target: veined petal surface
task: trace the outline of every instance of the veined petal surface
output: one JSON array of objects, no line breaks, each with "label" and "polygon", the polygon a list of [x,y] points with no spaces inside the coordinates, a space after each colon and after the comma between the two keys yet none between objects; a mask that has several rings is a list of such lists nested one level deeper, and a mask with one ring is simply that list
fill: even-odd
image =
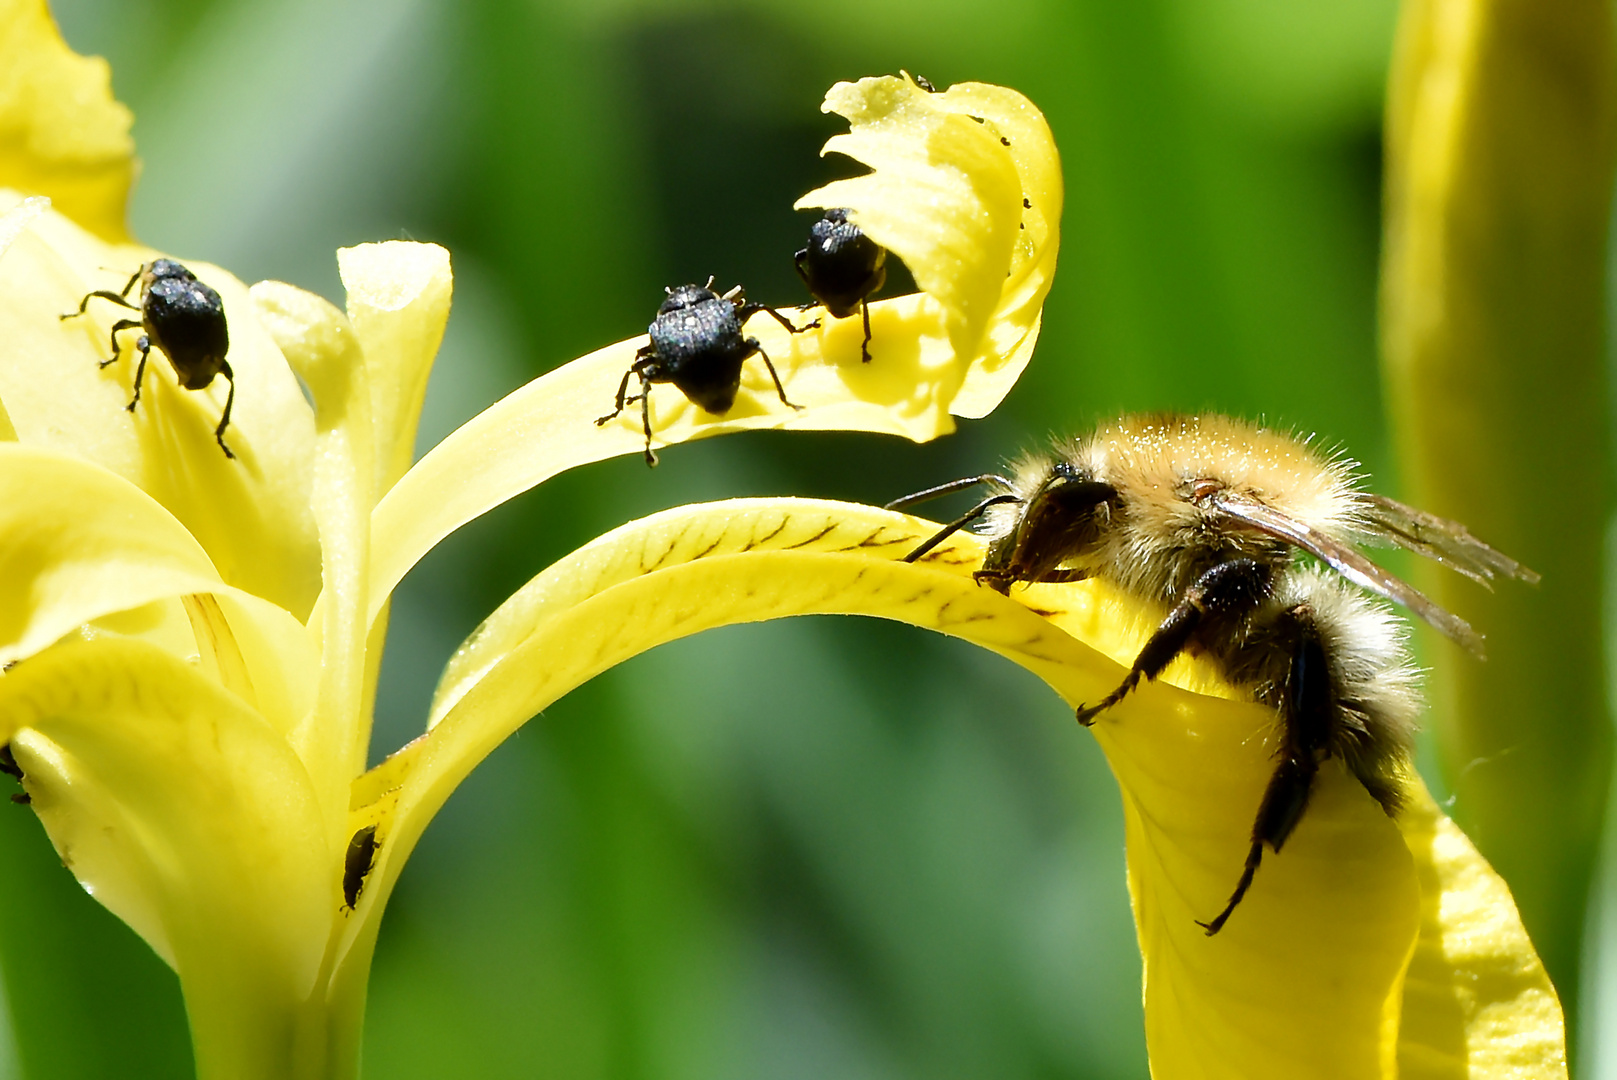
[{"label": "veined petal surface", "polygon": [[1115,666],[1017,604],[962,577],[899,561],[924,533],[916,520],[865,507],[805,500],[747,500],[674,510],[618,529],[554,565],[500,607],[457,655],[440,684],[430,732],[355,782],[353,824],[378,824],[379,857],[357,914],[367,924],[372,904],[381,904],[421,831],[460,779],[495,746],[544,705],[600,671],[657,644],[719,625],[810,613],[858,613],[899,619],[967,638],[1010,657],[1075,695],[1099,691]]},{"label": "veined petal surface", "polygon": [[[1220,909],[1241,870],[1253,818],[1272,767],[1275,716],[1222,682],[1209,664],[1187,657],[1113,709],[1093,728],[1124,791],[1131,889],[1143,953],[1148,1037],[1155,1077],[1391,1077],[1397,1075],[1401,1025],[1430,1025],[1422,1006],[1404,999],[1404,978],[1422,928],[1423,879],[1439,871],[1445,910],[1485,910],[1514,926],[1509,899],[1485,888],[1493,875],[1460,858],[1465,873],[1445,869],[1440,846],[1406,843],[1405,833],[1336,762],[1327,763],[1303,823],[1280,854],[1268,853],[1246,900],[1222,933],[1210,939],[1196,923]],[[1100,583],[1034,587],[1010,601],[972,582],[984,550],[977,537],[957,535],[915,566],[896,561],[934,526],[899,514],[806,500],[743,500],[666,512],[611,533],[540,574],[493,615],[454,656],[435,695],[430,732],[355,784],[354,821],[376,825],[385,842],[369,901],[381,903],[422,828],[462,776],[500,741],[566,689],[641,649],[714,625],[809,613],[844,612],[895,618],[969,638],[1036,671],[1072,704],[1093,700],[1116,685],[1156,619]],[[1541,976],[1517,980],[1515,994],[1485,994],[1492,1050],[1538,1039],[1547,1008]],[[1445,993],[1462,994],[1483,966],[1460,963],[1446,972]],[[1523,935],[1510,962],[1535,964]],[[1465,927],[1448,919],[1450,941],[1464,941]]]},{"label": "veined petal surface", "polygon": [[112,96],[109,66],[103,58],[78,56],[69,49],[57,30],[45,0],[0,0],[0,186],[52,198],[60,211],[109,243],[127,241],[126,205],[135,170],[134,145],[129,133],[133,114]]}]

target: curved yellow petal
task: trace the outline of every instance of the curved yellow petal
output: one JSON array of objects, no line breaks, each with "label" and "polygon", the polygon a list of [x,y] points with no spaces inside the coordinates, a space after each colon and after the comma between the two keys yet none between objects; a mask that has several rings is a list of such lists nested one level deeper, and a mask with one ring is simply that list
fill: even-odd
[{"label": "curved yellow petal", "polygon": [[1555,990],[1525,930],[1508,887],[1455,824],[1443,815],[1422,785],[1398,823],[1415,858],[1421,889],[1421,931],[1405,982],[1398,1047],[1399,1080],[1554,1080],[1567,1077],[1564,1019]]},{"label": "curved yellow petal", "polygon": [[960,83],[941,93],[926,92],[908,78],[882,76],[832,86],[821,109],[847,117],[851,132],[829,139],[822,153],[841,153],[874,169],[867,175],[833,182],[798,199],[797,208],[849,208],[863,232],[902,258],[924,293],[942,309],[952,351],[973,363],[950,409],[957,416],[983,416],[1001,401],[1029,359],[1056,264],[1063,190],[1058,153],[1044,116],[1023,96],[1006,88],[980,83]]},{"label": "curved yellow petal", "polygon": [[183,596],[182,603],[192,632],[198,663],[203,671],[239,697],[288,739],[306,722],[315,703],[320,671],[319,650],[304,626],[283,609],[248,593],[229,589]]},{"label": "curved yellow petal", "polygon": [[[610,345],[537,378],[467,422],[422,458],[378,504],[373,520],[372,617],[407,571],[439,541],[470,520],[564,470],[617,455],[639,452],[644,444],[640,416],[634,408],[602,427],[594,419],[611,411],[616,390],[645,337]],[[857,338],[837,345],[843,355],[834,359],[826,352],[838,339],[823,332],[791,335],[765,316],[755,317],[745,329],[759,339],[781,375],[789,400],[805,407],[800,412],[780,403],[766,370],[755,359],[744,365],[741,396],[722,418],[702,411],[668,384],[653,388],[651,418],[657,446],[753,428],[874,431],[923,441],[953,430],[948,411],[965,370],[947,347],[941,310],[919,294],[872,306],[872,324],[883,351],[871,364],[860,364]]]},{"label": "curved yellow petal", "polygon": [[109,66],[103,58],[78,56],[64,43],[44,0],[0,0],[0,186],[52,198],[59,210],[102,239],[114,242],[127,241],[126,206],[135,171],[134,144],[128,132],[133,118],[128,109],[112,97]]},{"label": "curved yellow petal", "polygon": [[312,508],[320,530],[323,588],[312,622],[317,620],[322,655],[316,703],[293,734],[293,743],[308,766],[323,803],[334,843],[345,824],[348,781],[363,770],[369,730],[367,703],[367,590],[369,579],[371,509],[375,502],[376,471],[367,362],[358,337],[346,315],[318,296],[277,281],[254,284],[250,294],[259,316],[315,399],[316,438]]},{"label": "curved yellow petal", "polygon": [[[899,619],[969,639],[1012,658],[1073,697],[1100,690],[1116,666],[1019,605],[962,577],[898,561],[923,535],[921,522],[870,508],[804,500],[746,500],[675,510],[622,527],[552,566],[507,601],[464,646],[445,674],[434,708],[434,730],[355,782],[351,827],[376,824],[380,849],[349,940],[365,934],[426,823],[459,781],[495,746],[548,702],[609,666],[660,643],[717,625],[812,613],[858,613]],[[944,545],[940,559],[959,546]]]},{"label": "curved yellow petal", "polygon": [[[1147,1045],[1154,1076],[1165,1078],[1393,1077],[1400,987],[1418,926],[1419,896],[1414,863],[1395,824],[1337,761],[1325,762],[1305,817],[1280,853],[1266,851],[1252,888],[1222,931],[1210,939],[1198,925],[1220,912],[1242,870],[1257,809],[1272,771],[1279,732],[1271,710],[1241,701],[1210,665],[1186,657],[1102,717],[1092,729],[1118,779],[1124,800],[1130,887],[1144,964]],[[1021,595],[1055,624],[1128,664],[1154,628],[1155,616],[1100,581],[1068,586],[1034,586]],[[1151,701],[1167,684],[1199,690],[1176,709]]]},{"label": "curved yellow petal", "polygon": [[[1108,713],[1094,729],[1124,792],[1131,890],[1145,963],[1147,1036],[1157,1077],[1391,1077],[1396,1075],[1404,980],[1422,918],[1418,861],[1397,825],[1334,760],[1323,769],[1307,815],[1281,853],[1268,853],[1245,902],[1219,936],[1208,938],[1195,922],[1218,913],[1240,873],[1254,814],[1273,766],[1274,716],[1268,709],[1244,701],[1209,666],[1192,658],[1181,661]],[[748,500],[671,511],[619,529],[557,563],[502,605],[451,659],[434,701],[429,733],[355,783],[351,825],[376,824],[384,846],[363,904],[380,905],[425,823],[468,770],[514,729],[567,689],[639,650],[710,626],[806,613],[843,612],[895,618],[971,639],[1031,668],[1074,704],[1113,688],[1152,627],[1152,615],[1099,583],[1031,588],[1012,601],[972,583],[984,550],[978,538],[957,535],[915,566],[896,561],[933,527],[916,519],[866,508],[801,500]],[[1506,923],[1514,918],[1507,895],[1481,898]],[[1510,1022],[1526,1023],[1534,1011],[1514,1001]]]},{"label": "curved yellow petal", "polygon": [[449,315],[452,286],[449,252],[435,244],[393,241],[338,249],[338,265],[346,291],[347,314],[364,353],[370,387],[378,492],[385,492],[409,467],[413,459],[416,430],[432,367]]},{"label": "curved yellow petal", "polygon": [[106,636],[65,642],[18,664],[0,680],[0,740],[15,741],[34,804],[65,862],[91,893],[143,935],[178,970],[186,995],[201,1064],[223,1045],[277,1062],[291,1054],[290,1019],[311,995],[337,897],[336,860],[328,847],[307,775],[280,735],[232,694],[158,646]]},{"label": "curved yellow petal", "polygon": [[114,474],[73,457],[21,443],[0,443],[0,532],[7,540],[0,548],[0,664],[30,656],[80,625],[112,612],[138,607],[158,599],[214,589],[221,584],[206,554],[180,523],[146,494]]},{"label": "curved yellow petal", "polygon": [[[137,360],[134,331],[122,333],[119,360],[105,367],[112,323],[138,314],[99,298],[91,301],[84,316],[63,320],[91,290],[121,290],[133,272],[157,253],[131,245],[107,245],[55,211],[50,209],[34,218],[0,257],[0,340],[6,341],[6,362],[0,365],[0,399],[21,441],[55,448],[89,459],[135,483],[172,512],[200,542],[226,582],[254,593],[304,617],[319,588],[318,540],[309,506],[313,435],[311,412],[287,364],[256,317],[244,286],[222,270],[194,261],[188,266],[221,294],[228,318],[237,393],[226,438],[237,458],[227,459],[213,438],[229,389],[222,376],[200,392],[181,389],[170,366],[155,349],[145,372],[140,404],[128,412]],[[20,205],[20,195],[0,190],[0,211]]]}]

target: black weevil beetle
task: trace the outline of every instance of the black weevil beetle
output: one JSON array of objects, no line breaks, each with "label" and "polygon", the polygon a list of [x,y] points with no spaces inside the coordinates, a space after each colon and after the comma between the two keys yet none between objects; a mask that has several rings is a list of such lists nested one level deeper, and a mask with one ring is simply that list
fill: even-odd
[{"label": "black weevil beetle", "polygon": [[807,247],[797,252],[795,258],[796,268],[812,295],[835,318],[848,318],[858,309],[863,315],[864,337],[861,350],[863,362],[869,362],[871,333],[867,299],[885,284],[887,250],[873,241],[848,219],[849,210],[843,208],[829,209],[812,227]]},{"label": "black weevil beetle", "polygon": [[[168,358],[181,385],[190,391],[207,388],[220,373],[231,385],[215,436],[227,459],[235,456],[222,437],[229,423],[235,391],[232,369],[225,358],[229,347],[227,323],[220,295],[183,265],[170,259],[156,259],[141,266],[118,294],[105,290],[92,291],[82,299],[79,310],[61,315],[62,320],[84,314],[90,299],[100,297],[141,313],[141,320],[121,319],[111,327],[112,356],[99,364],[103,368],[119,359],[118,333],[127,329],[140,327],[143,331],[136,344],[141,354],[135,375],[133,397],[126,409],[133,412],[140,399],[143,375],[150,349],[155,346]],[[127,297],[138,281],[141,287],[139,305],[131,304]]]},{"label": "black weevil beetle", "polygon": [[344,896],[344,909],[351,911],[355,908],[364,884],[374,864],[375,855],[381,844],[376,839],[377,825],[361,827],[352,837],[345,851],[344,870],[342,885]]},{"label": "black weevil beetle", "polygon": [[[646,442],[645,453],[647,464],[654,467],[658,460],[651,448],[652,431],[649,418],[649,392],[651,383],[672,383],[691,401],[711,414],[720,415],[730,410],[738,393],[742,363],[756,353],[763,359],[782,403],[796,409],[801,408],[788,400],[775,368],[755,337],[743,337],[743,325],[754,313],[765,312],[794,334],[818,326],[817,322],[798,328],[772,307],[747,301],[739,284],[721,296],[712,290],[711,276],[705,286],[692,284],[664,290],[667,294],[648,330],[650,342],[637,351],[635,360],[619,385],[614,411],[594,421],[598,427],[617,417],[629,403],[640,401]],[[630,378],[640,379],[640,393],[627,395]]]}]

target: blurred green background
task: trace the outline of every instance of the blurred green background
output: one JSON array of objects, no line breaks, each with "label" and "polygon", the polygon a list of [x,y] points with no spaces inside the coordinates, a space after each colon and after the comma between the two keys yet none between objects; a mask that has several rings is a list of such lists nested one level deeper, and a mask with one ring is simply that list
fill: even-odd
[{"label": "blurred green background", "polygon": [[[426,559],[399,590],[378,700],[377,758],[419,733],[436,672],[461,639],[504,597],[552,560],[619,523],[678,503],[756,494],[802,494],[879,503],[1126,409],[1216,409],[1313,432],[1364,462],[1380,489],[1394,493],[1374,347],[1382,90],[1396,9],[1392,0],[941,0],[729,3],[507,0],[51,0],[70,45],[109,58],[145,164],[132,209],[136,234],[166,252],[224,265],[245,280],[283,278],[341,301],[333,249],[385,237],[437,241],[453,252],[456,305],[427,399],[423,447],[522,381],[595,347],[642,332],[666,285],[715,276],[783,306],[805,299],[790,262],[812,218],[789,209],[797,195],[851,167],[816,154],[838,123],[817,110],[831,82],[906,68],[940,84],[979,79],[1017,87],[1045,111],[1063,154],[1067,187],[1062,259],[1033,366],[995,415],[929,447],[857,435],[761,433],[671,449],[655,473],[628,457],[565,475],[466,528]],[[1118,792],[1096,747],[1041,682],[984,652],[895,625],[818,618],[721,631],[641,656],[557,704],[478,769],[427,834],[390,905],[378,949],[365,1038],[366,1075],[377,1078],[1128,1078],[1145,1076],[1137,952],[1126,898]],[[0,951],[12,1024],[0,1077],[184,1077],[192,1070],[178,986],[159,961],[62,871],[31,814],[0,812]],[[1586,1006],[1617,1015],[1594,979]]]}]

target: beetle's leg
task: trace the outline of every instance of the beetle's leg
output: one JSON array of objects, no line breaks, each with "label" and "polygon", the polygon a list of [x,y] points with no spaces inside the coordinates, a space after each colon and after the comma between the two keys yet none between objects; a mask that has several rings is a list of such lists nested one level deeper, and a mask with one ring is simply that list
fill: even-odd
[{"label": "beetle's leg", "polygon": [[611,413],[598,418],[594,422],[596,426],[601,426],[620,415],[626,405],[626,394],[629,381],[636,373],[635,369],[631,367],[624,375],[616,394],[615,407]]},{"label": "beetle's leg", "polygon": [[143,374],[148,360],[151,346],[149,338],[143,333],[137,341],[137,347],[141,354],[135,376],[133,398],[126,408],[130,412],[134,411],[141,395]]},{"label": "beetle's leg", "polygon": [[1207,613],[1229,614],[1254,608],[1268,592],[1271,570],[1253,559],[1235,559],[1214,566],[1204,573],[1186,590],[1183,598],[1162,622],[1139,653],[1123,683],[1096,705],[1080,707],[1075,715],[1079,723],[1088,727],[1098,714],[1121,701],[1143,678],[1153,679],[1184,649]]},{"label": "beetle's leg", "polygon": [[742,305],[738,311],[738,317],[743,324],[753,315],[761,312],[769,315],[792,334],[802,333],[817,328],[822,324],[818,318],[801,327],[795,325],[775,308],[762,304],[749,302]]},{"label": "beetle's leg", "polygon": [[641,385],[640,392],[638,396],[641,406],[642,417],[645,442],[644,456],[648,467],[655,467],[658,463],[658,458],[651,447],[652,431],[649,414],[650,381],[644,373],[640,371]]},{"label": "beetle's leg", "polygon": [[869,348],[871,337],[871,329],[867,299],[861,299],[860,303],[863,317],[864,338],[861,347],[863,363],[869,363],[871,359]]},{"label": "beetle's leg", "polygon": [[140,310],[138,306],[130,303],[122,295],[103,290],[98,290],[87,294],[81,301],[80,308],[76,311],[62,314],[58,317],[63,320],[82,315],[86,312],[88,301],[93,298],[101,298],[110,300],[132,310]]},{"label": "beetle's leg", "polygon": [[803,407],[790,402],[786,396],[780,379],[768,355],[761,347],[756,339],[750,338],[745,341],[751,350],[756,352],[763,360],[776,388],[780,401],[797,411],[802,411]]},{"label": "beetle's leg", "polygon": [[235,455],[225,443],[223,438],[223,434],[229,423],[235,394],[235,388],[232,369],[227,362],[221,361],[219,373],[223,375],[229,383],[229,390],[221,419],[216,429],[216,440],[228,459],[234,459]]},{"label": "beetle's leg", "polygon": [[126,298],[140,279],[146,268],[144,264],[133,273],[119,294],[120,299]]},{"label": "beetle's leg", "polygon": [[104,368],[115,362],[119,359],[120,351],[116,336],[121,330],[142,327],[142,322],[135,320],[120,320],[111,327],[110,341],[113,354],[109,359],[97,362],[99,367]]}]

